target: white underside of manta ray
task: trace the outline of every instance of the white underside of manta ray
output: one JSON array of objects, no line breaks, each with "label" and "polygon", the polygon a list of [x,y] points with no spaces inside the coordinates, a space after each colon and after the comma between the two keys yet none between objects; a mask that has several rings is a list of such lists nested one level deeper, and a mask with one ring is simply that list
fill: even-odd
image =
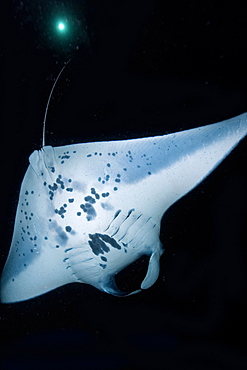
[{"label": "white underside of manta ray", "polygon": [[163,249],[159,238],[161,217],[168,208],[202,181],[233,149],[247,133],[247,113],[228,120],[181,132],[160,136],[129,140],[86,143],[56,147],[44,146],[38,151],[34,151],[29,158],[30,164],[24,177],[21,187],[10,251],[1,279],[1,302],[8,303],[22,301],[35,297],[68,283],[79,282],[92,285],[102,291],[118,296],[127,295],[117,288],[114,278],[116,274],[143,255],[150,256],[148,270],[140,288],[146,289],[153,285],[159,274],[159,262]]},{"label": "white underside of manta ray", "polygon": [[39,151],[34,151],[29,158],[30,164],[22,182],[11,247],[1,280],[1,299],[4,303],[22,301],[42,294],[65,284],[73,282],[82,282],[114,295],[125,295],[115,286],[114,275],[143,255],[150,256],[148,271],[140,289],[147,289],[155,282],[159,274],[159,260],[163,250],[159,237],[161,219],[164,213],[171,205],[201,182],[229,153],[247,133],[247,113],[237,117],[218,123],[168,135],[131,140],[87,143],[55,147],[45,146]]}]

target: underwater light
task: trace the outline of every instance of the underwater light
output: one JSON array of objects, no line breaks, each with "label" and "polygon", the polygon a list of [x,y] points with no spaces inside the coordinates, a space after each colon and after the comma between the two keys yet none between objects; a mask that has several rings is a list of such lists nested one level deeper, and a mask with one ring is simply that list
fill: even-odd
[{"label": "underwater light", "polygon": [[64,30],[65,28],[65,27],[64,23],[59,23],[58,27],[60,31],[61,30]]},{"label": "underwater light", "polygon": [[66,29],[65,24],[64,22],[59,22],[57,26],[57,27],[59,31],[65,31],[65,27]]}]

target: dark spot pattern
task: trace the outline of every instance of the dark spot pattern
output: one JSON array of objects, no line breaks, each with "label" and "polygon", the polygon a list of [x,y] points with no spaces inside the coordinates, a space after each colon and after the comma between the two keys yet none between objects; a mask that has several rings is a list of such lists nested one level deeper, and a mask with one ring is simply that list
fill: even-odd
[{"label": "dark spot pattern", "polygon": [[100,199],[100,195],[96,192],[95,188],[91,188],[91,194],[95,196],[95,199],[98,199],[96,200]]},{"label": "dark spot pattern", "polygon": [[71,226],[66,226],[65,228],[66,232],[69,232],[69,234],[72,230]]},{"label": "dark spot pattern", "polygon": [[89,244],[94,254],[97,255],[107,253],[110,251],[110,247],[112,247],[119,250],[121,249],[121,246],[117,243],[115,239],[111,237],[106,234],[94,233],[96,234],[89,234],[89,238],[92,239],[88,241]]},{"label": "dark spot pattern", "polygon": [[[101,155],[106,156],[107,154],[108,161],[102,163],[103,173],[98,173],[97,180],[103,185],[107,185],[113,177],[113,181],[119,183],[122,181],[129,183],[130,182],[134,182],[155,172],[163,166],[164,162],[164,156],[166,156],[169,146],[164,147],[158,146],[156,142],[151,142],[149,147],[147,146],[148,153],[143,152],[143,147],[139,147],[139,144],[133,151],[133,146],[130,142],[131,149],[125,149],[121,150],[120,155],[117,163],[120,168],[122,168],[121,172],[115,173],[114,169],[116,168],[116,161],[115,157],[120,154],[117,152],[109,152]],[[87,157],[91,157],[96,154],[94,152],[86,154]],[[148,170],[148,167],[151,167],[155,170],[153,171]],[[175,147],[175,144],[172,142],[171,146]],[[152,158],[156,158],[155,162]],[[111,157],[112,161],[110,159]]]},{"label": "dark spot pattern", "polygon": [[87,214],[86,219],[89,221],[91,221],[96,218],[96,214],[97,215],[95,210],[91,203],[84,203],[86,204],[81,204],[80,207],[83,211],[84,212]]},{"label": "dark spot pattern", "polygon": [[58,185],[55,183],[54,182],[53,186],[49,185],[48,188],[52,191],[54,192],[55,191],[58,189]]},{"label": "dark spot pattern", "polygon": [[58,183],[61,187],[62,190],[65,189],[64,181],[61,180],[62,176],[60,175],[59,174],[57,180],[56,178],[56,183]]},{"label": "dark spot pattern", "polygon": [[[97,214],[95,209],[92,205],[96,203],[96,201],[100,199],[100,196],[94,187],[89,190],[91,194],[86,195],[84,198],[85,203],[80,205],[80,207],[86,214],[86,218],[88,222],[94,220]],[[43,185],[48,187],[49,193],[48,191],[49,199],[52,201],[56,192],[61,189],[66,191],[72,193],[74,190],[72,186],[65,186],[69,183],[73,183],[73,181],[71,178],[67,180],[63,178],[61,174],[59,174],[56,179],[56,183],[48,184],[46,183]],[[68,198],[68,204],[65,203],[59,208],[54,209],[55,214],[59,215],[61,218],[65,218],[66,208],[71,204],[75,202],[76,198]],[[77,211],[75,215],[81,216],[81,212]],[[74,184],[78,187],[78,181],[75,181]],[[106,196],[109,196],[109,193],[106,193]]]},{"label": "dark spot pattern", "polygon": [[59,210],[57,209],[54,210],[56,214],[60,215],[62,219],[63,217],[64,219],[64,215],[66,212],[66,210],[64,206],[61,206]]},{"label": "dark spot pattern", "polygon": [[15,234],[12,246],[16,255],[16,258],[13,258],[11,262],[11,269],[16,275],[23,270],[22,269],[26,267],[40,254],[42,243],[44,243],[44,240],[48,240],[47,235],[40,238],[36,235],[36,229],[33,228],[33,223],[34,213],[31,211],[33,195],[35,191],[26,189],[22,194],[23,198],[25,196],[19,206],[19,218],[18,222],[19,226],[19,232]]},{"label": "dark spot pattern", "polygon": [[96,203],[96,201],[93,197],[89,196],[86,196],[84,199],[85,201],[91,203],[92,204]]},{"label": "dark spot pattern", "polygon": [[[80,209],[75,209],[75,217],[85,216],[88,222],[95,219],[97,215],[96,210],[94,205],[101,199],[99,206],[106,211],[112,210],[111,195],[119,190],[122,182],[129,183],[143,176],[150,176],[156,169],[154,166],[152,157],[157,158],[163,148],[157,145],[155,151],[147,154],[131,147],[131,150],[125,149],[120,152],[121,156],[116,163],[117,152],[100,153],[95,151],[84,154],[84,157],[90,158],[97,155],[99,160],[105,160],[107,154],[107,160],[102,163],[102,167],[95,180],[99,182],[100,188],[94,187],[90,188],[89,193],[84,195],[84,203],[80,205]],[[65,175],[57,174],[51,182],[51,173],[56,173],[57,169],[54,165],[50,164],[46,167],[50,173],[43,183],[44,189],[47,193],[47,198],[52,202],[56,194],[61,194],[61,190],[71,193],[72,197],[63,197],[63,204],[56,204],[54,211],[54,216],[59,216],[66,219],[66,211],[71,207],[76,206],[78,200],[73,193],[77,190],[82,191],[82,186],[80,189],[74,184],[79,183],[77,179],[62,177]],[[39,249],[38,245],[48,240],[49,235],[42,237],[40,241],[26,224],[26,222],[33,220],[34,214],[28,210],[31,204],[30,197],[35,193],[35,189],[25,189],[22,204],[19,222],[23,228],[21,231],[20,238],[16,243],[16,250],[18,250],[18,243],[29,241],[30,245],[25,257],[39,253]],[[105,234],[90,234],[89,245],[96,255],[106,253],[112,248],[121,248],[115,239]],[[49,224],[57,234],[57,244],[53,246],[58,248],[67,244],[69,237],[75,233],[70,225],[61,227],[54,225],[54,221],[50,217]],[[66,151],[59,158],[62,165],[73,156],[72,152]],[[101,263],[101,267],[105,268],[106,264]],[[107,262],[104,256],[102,262]],[[20,254],[20,258],[24,258],[23,254]],[[124,250],[126,253],[126,249],[123,245]],[[43,175],[46,172],[44,168]],[[167,152],[170,149],[166,148]]]},{"label": "dark spot pattern", "polygon": [[[59,155],[58,157],[61,161],[60,160],[60,164],[64,164],[66,161],[67,160],[71,158],[70,152],[68,151],[67,151],[62,154],[64,155]],[[74,154],[77,152],[75,151],[71,152]]]},{"label": "dark spot pattern", "polygon": [[[85,173],[89,182],[80,183],[77,177],[73,178],[73,162],[68,173],[62,171],[58,174],[59,169],[67,169],[63,164],[70,164],[70,159],[76,151],[62,151],[67,149],[60,149],[60,155],[55,162],[49,159],[42,168],[43,172],[39,168],[39,175],[44,176],[41,182],[47,201],[59,200],[53,205],[49,204],[50,209],[54,212],[47,221],[48,228],[56,232],[52,247],[59,248],[73,239],[74,232],[73,215],[76,219],[77,224],[86,219],[90,221],[96,218],[96,210],[100,209],[103,214],[107,211],[114,209],[112,199],[117,196],[116,192],[121,189],[122,183],[126,184],[135,182],[156,172],[163,166],[162,161],[166,157],[168,166],[184,154],[175,154],[174,159],[170,159],[168,151],[176,146],[172,142],[164,148],[150,141],[150,145],[139,146],[138,142],[134,146],[130,141],[119,145],[119,154],[114,150],[118,145],[113,144],[111,149],[107,146],[108,152],[99,153],[94,146],[90,153],[90,145],[86,147],[87,153],[79,148],[77,164],[82,166],[80,175],[84,175],[83,171],[85,163],[85,169],[90,171],[90,158],[94,157],[93,162],[99,161],[99,165],[92,167],[92,173],[95,177],[90,178],[90,174]],[[48,234],[45,229],[43,233],[36,235],[33,226],[36,222],[36,209],[30,207],[32,203],[30,198],[35,192],[37,197],[43,195],[31,187],[23,191],[19,216],[19,225],[20,234],[15,243],[16,252],[22,260],[22,266],[27,266],[26,257],[36,255],[45,243],[50,245],[53,235]],[[101,254],[106,254],[112,249],[121,249],[127,254],[127,245],[120,241],[121,247],[114,238],[105,234],[91,233],[88,243],[94,254],[100,256],[102,262],[99,266],[106,268],[107,258]],[[55,220],[68,217],[68,215],[72,216],[72,222],[65,222],[61,228]],[[26,250],[22,253],[20,245],[23,240]],[[60,168],[52,164],[61,162]],[[116,218],[120,211],[119,210],[115,215]],[[96,187],[90,189],[90,185]],[[157,144],[161,143],[158,138]],[[61,203],[59,201],[61,193]],[[96,175],[94,170],[98,171]]]},{"label": "dark spot pattern", "polygon": [[53,200],[54,196],[54,192],[58,189],[58,185],[55,183],[51,186],[52,185],[48,185],[48,187],[50,190],[49,192],[50,200]]},{"label": "dark spot pattern", "polygon": [[[119,190],[119,186],[114,186],[114,183],[120,184],[122,182],[134,182],[135,180],[152,174],[151,170],[147,170],[147,166],[153,166],[152,160],[153,156],[152,147],[151,148],[151,156],[150,153],[150,148],[148,154],[141,152],[138,147],[136,151],[131,149],[123,150],[120,152],[121,156],[118,160],[118,171],[116,171],[116,161],[115,157],[118,155],[118,151],[114,152],[102,153],[103,156],[107,155],[108,161],[102,162],[102,166],[103,172],[98,174],[97,178],[98,182],[105,186],[107,185],[112,186],[112,191],[116,192]],[[101,197],[106,197],[106,193],[107,194],[111,195],[110,189],[107,189],[101,193]],[[86,154],[87,157],[92,157],[92,156],[100,153],[95,152],[91,152]],[[123,167],[124,162],[129,165]],[[112,157],[112,161],[108,160]]]}]

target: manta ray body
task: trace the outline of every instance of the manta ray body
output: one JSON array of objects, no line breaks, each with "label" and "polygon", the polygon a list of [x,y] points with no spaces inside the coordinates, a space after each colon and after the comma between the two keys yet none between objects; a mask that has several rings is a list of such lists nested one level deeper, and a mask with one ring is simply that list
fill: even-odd
[{"label": "manta ray body", "polygon": [[5,303],[17,302],[38,296],[67,283],[78,282],[89,284],[105,292],[119,296],[128,294],[119,290],[115,283],[114,277],[120,271],[143,255],[150,256],[148,270],[139,290],[130,294],[149,288],[159,276],[159,262],[163,249],[159,238],[161,217],[168,208],[202,181],[232,150],[247,133],[247,113],[222,122],[167,135],[130,140],[86,143],[56,147],[44,146],[38,151],[34,151],[29,158],[30,163],[21,186],[10,252],[1,278],[1,300]]}]

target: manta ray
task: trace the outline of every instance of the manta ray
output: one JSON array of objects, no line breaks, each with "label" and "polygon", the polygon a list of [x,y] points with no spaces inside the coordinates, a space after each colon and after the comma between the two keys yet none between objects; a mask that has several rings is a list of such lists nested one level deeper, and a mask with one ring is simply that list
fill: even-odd
[{"label": "manta ray", "polygon": [[[12,242],[1,280],[1,301],[6,304],[30,299],[43,294],[68,283],[79,282],[91,285],[101,291],[117,296],[129,295],[151,287],[159,276],[159,261],[164,250],[159,238],[161,218],[167,209],[199,184],[233,149],[247,133],[247,113],[221,122],[166,135],[126,140],[83,143],[54,147],[45,145],[43,135],[43,144],[40,150],[35,150],[29,157],[29,166],[22,181],[16,214]],[[115,275],[143,255],[149,256],[148,270],[139,290],[132,292],[122,292],[115,283]]]}]

